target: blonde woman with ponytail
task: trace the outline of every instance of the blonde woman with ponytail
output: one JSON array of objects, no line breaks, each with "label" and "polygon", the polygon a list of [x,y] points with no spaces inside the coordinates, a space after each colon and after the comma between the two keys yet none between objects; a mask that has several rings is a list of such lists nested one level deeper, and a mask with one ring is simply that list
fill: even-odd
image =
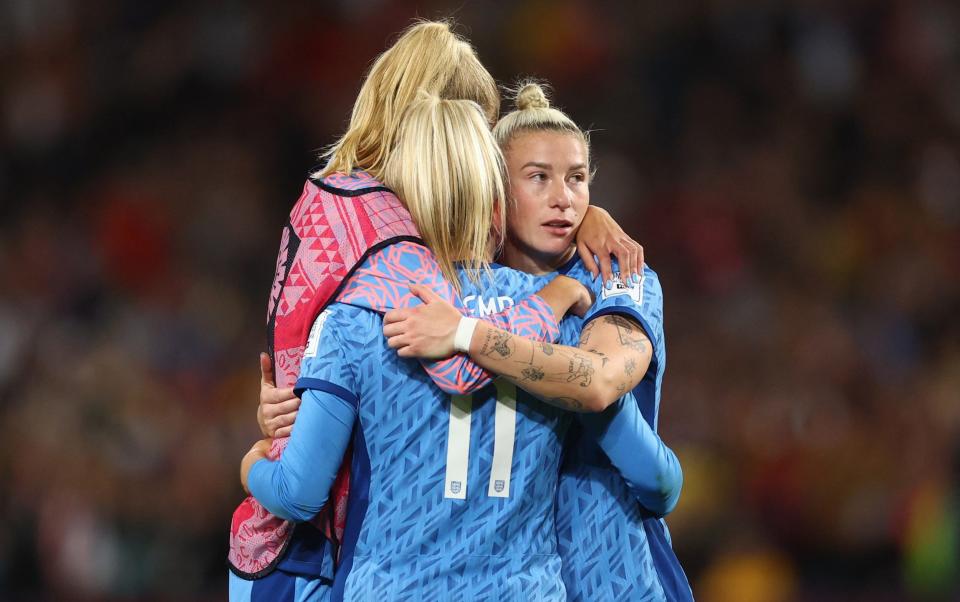
[{"label": "blonde woman with ponytail", "polygon": [[[261,404],[257,416],[264,434],[273,438],[267,455],[276,460],[285,448],[300,401],[291,398],[311,328],[323,308],[339,295],[365,296],[357,285],[363,276],[373,279],[380,296],[368,296],[363,303],[382,311],[411,302],[409,297],[386,289],[384,283],[430,282],[436,294],[462,308],[458,293],[462,283],[452,268],[456,260],[471,266],[485,266],[491,228],[504,213],[496,208],[502,202],[502,176],[491,173],[499,159],[469,167],[465,162],[484,154],[473,138],[448,137],[494,123],[500,99],[494,82],[468,43],[453,33],[448,22],[419,22],[410,27],[375,61],[362,85],[346,133],[325,153],[326,167],[309,177],[282,233],[276,272],[268,304],[268,354],[261,354]],[[344,532],[349,456],[332,488],[332,503],[308,524],[296,525],[271,513],[251,496],[236,509],[230,529],[231,600],[299,599],[292,593],[332,579],[334,558]],[[557,320],[583,291],[559,283],[485,318],[509,331],[547,341],[557,335]],[[462,158],[461,172],[440,174],[436,163],[420,154],[430,137],[401,137],[411,106],[451,100],[470,102],[474,108],[468,124],[457,124],[451,115],[462,109],[439,105],[450,120],[443,131],[451,151]],[[464,395],[488,383],[491,376],[464,357],[422,364],[431,380],[444,391]],[[594,213],[592,244],[584,243],[584,252],[597,255],[606,270],[611,252],[639,264],[639,248],[602,212]],[[403,263],[417,260],[416,271]],[[482,206],[474,201],[488,194]]]},{"label": "blonde woman with ponytail", "polygon": [[565,454],[557,494],[556,521],[566,594],[573,600],[692,600],[691,589],[673,549],[663,517],[677,505],[683,478],[677,457],[656,434],[665,357],[662,292],[657,274],[646,265],[640,277],[620,276],[604,284],[596,282],[576,252],[575,234],[589,203],[589,184],[592,173],[589,138],[565,113],[551,107],[540,84],[527,83],[516,94],[517,109],[501,119],[493,130],[505,157],[509,178],[506,240],[499,260],[505,265],[534,274],[564,274],[588,286],[596,300],[583,317],[567,317],[562,344],[546,345],[482,323],[473,328],[470,340],[458,346],[445,333],[456,329],[466,318],[426,288],[414,288],[426,305],[387,313],[384,332],[400,357],[447,357],[461,347],[483,367],[522,389],[516,401],[536,407],[542,401],[584,413],[565,441]]},{"label": "blonde woman with ponytail", "polygon": [[[561,421],[559,412],[528,420],[498,397],[487,403],[482,396],[451,396],[424,377],[419,363],[396,356],[383,337],[382,299],[401,305],[411,286],[399,276],[402,271],[415,276],[428,291],[443,282],[426,271],[427,253],[421,245],[403,240],[364,261],[336,302],[326,307],[312,326],[296,387],[302,398],[297,425],[281,458],[270,460],[270,439],[261,440],[243,459],[240,478],[249,492],[273,514],[295,521],[309,520],[325,505],[347,446],[353,446],[349,515],[332,587],[311,589],[311,598],[329,597],[333,600],[398,600],[475,599],[562,601],[564,593],[551,519],[558,471],[543,471],[541,462],[559,464],[560,442],[555,428]],[[545,285],[543,279],[487,267],[491,246],[470,247],[470,230],[481,219],[489,236],[495,212],[489,198],[504,198],[501,154],[477,104],[465,100],[444,100],[423,92],[410,105],[399,125],[394,147],[384,166],[384,178],[404,197],[433,248],[446,248],[457,263],[444,266],[466,295],[484,298],[519,300]],[[488,449],[496,456],[523,450],[516,463],[508,459],[499,468],[508,474],[490,495],[466,497],[477,488],[469,468],[471,444],[475,464]],[[484,432],[483,424],[496,422],[496,438],[510,436],[509,451],[496,450],[503,442],[471,443],[470,414]],[[252,582],[260,595],[275,595],[273,583]],[[573,279],[559,286],[582,292],[578,298],[590,302],[585,290]],[[501,495],[512,476],[515,495]]]}]

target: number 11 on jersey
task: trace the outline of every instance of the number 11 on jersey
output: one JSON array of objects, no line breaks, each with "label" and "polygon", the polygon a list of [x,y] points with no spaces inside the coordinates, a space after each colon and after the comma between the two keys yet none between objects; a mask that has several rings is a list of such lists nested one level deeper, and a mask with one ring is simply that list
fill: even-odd
[{"label": "number 11 on jersey", "polygon": [[[494,424],[494,449],[487,494],[491,497],[509,497],[516,428],[516,385],[498,379],[495,384],[497,389],[497,395]],[[467,481],[469,459],[472,395],[454,395],[451,400],[448,430],[448,441],[444,497],[452,499],[466,499]]]}]

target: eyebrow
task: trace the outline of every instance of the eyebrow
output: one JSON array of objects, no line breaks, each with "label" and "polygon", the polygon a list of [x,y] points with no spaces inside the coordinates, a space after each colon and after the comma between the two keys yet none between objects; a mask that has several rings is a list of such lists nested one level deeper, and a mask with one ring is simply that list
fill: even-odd
[{"label": "eyebrow", "polygon": [[522,169],[529,167],[535,167],[543,169],[552,169],[552,164],[531,161],[523,165]]},{"label": "eyebrow", "polygon": [[[524,169],[528,167],[536,167],[542,169],[552,169],[552,164],[532,161],[523,165],[521,169]],[[570,167],[569,171],[572,171],[586,169],[586,164],[581,163]]]}]

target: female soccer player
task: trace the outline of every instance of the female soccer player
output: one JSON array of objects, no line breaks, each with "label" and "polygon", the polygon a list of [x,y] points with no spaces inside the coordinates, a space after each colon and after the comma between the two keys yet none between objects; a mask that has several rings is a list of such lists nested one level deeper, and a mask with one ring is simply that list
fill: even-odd
[{"label": "female soccer player", "polygon": [[[567,407],[598,410],[629,389],[633,390],[600,415],[585,416],[567,438],[565,463],[557,496],[557,525],[567,593],[572,599],[690,599],[690,588],[671,548],[665,525],[657,519],[675,506],[680,486],[680,471],[675,456],[654,433],[665,358],[662,325],[662,300],[656,275],[647,268],[642,282],[616,281],[601,290],[584,323],[576,324],[579,348],[531,343],[479,324],[462,345],[483,365],[500,372],[519,386]],[[513,203],[508,211],[508,237],[502,261],[537,273],[555,269],[592,283],[573,254],[572,237],[588,202],[589,149],[585,135],[564,114],[549,109],[540,89],[528,86],[518,98],[519,111],[504,118],[495,130],[507,157]],[[442,356],[450,352],[457,333],[469,332],[470,322],[422,290],[427,306],[410,311],[390,312],[385,330],[400,355]],[[491,487],[496,490],[495,469],[490,468]]]},{"label": "female soccer player", "polygon": [[[642,278],[618,278],[594,289],[597,301],[580,322],[582,328],[576,348],[527,340],[466,317],[425,289],[415,287],[426,305],[387,313],[384,332],[401,357],[444,357],[454,352],[457,333],[463,338],[459,347],[480,365],[540,398],[578,410],[605,412],[581,417],[579,428],[572,429],[566,442],[565,461],[558,491],[557,526],[567,594],[571,600],[691,600],[690,587],[671,547],[665,523],[659,518],[671,511],[678,500],[682,477],[677,459],[655,433],[665,358],[662,294],[656,273],[645,267]],[[507,162],[511,201],[507,214],[507,238],[501,258],[502,263],[537,275],[556,272],[577,278],[589,286],[593,283],[575,252],[574,235],[589,202],[589,142],[581,130],[563,113],[550,107],[539,85],[527,84],[518,94],[516,111],[502,118],[494,130]]]},{"label": "female soccer player", "polygon": [[[267,461],[268,439],[252,449],[242,462],[241,477],[248,489],[267,509],[289,520],[307,520],[324,505],[344,451],[352,444],[350,503],[340,561],[330,594],[333,600],[491,599],[560,602],[565,596],[553,522],[554,494],[558,484],[562,433],[569,421],[566,412],[547,406],[532,411],[529,404],[517,408],[515,389],[485,396],[450,396],[428,381],[417,362],[398,357],[385,342],[381,313],[372,310],[371,296],[400,301],[412,285],[399,275],[404,271],[422,274],[422,256],[398,243],[384,250],[391,262],[369,257],[337,301],[322,312],[313,325],[297,383],[304,401],[287,449],[278,461]],[[473,104],[427,97],[409,107],[399,130],[397,146],[386,167],[386,176],[413,205],[419,193],[450,190],[452,205],[470,221],[483,221],[491,187],[475,185],[499,176],[499,148]],[[511,270],[470,270],[462,284],[465,294],[509,304],[543,287],[544,279]],[[455,236],[464,226],[456,220],[439,220],[422,228],[436,236]],[[590,296],[576,280],[559,278],[578,291],[586,309]],[[492,473],[486,494],[479,485],[481,473]],[[479,434],[471,438],[471,418]],[[405,168],[415,158],[416,171]]]},{"label": "female soccer player", "polygon": [[[364,260],[402,242],[426,243],[435,253],[423,255],[421,270],[428,276],[450,275],[453,256],[476,257],[488,240],[482,220],[462,225],[457,237],[431,238],[423,223],[437,220],[436,207],[421,207],[402,202],[384,184],[385,167],[394,148],[401,116],[423,89],[445,98],[472,100],[481,106],[488,122],[495,121],[500,101],[493,81],[468,44],[453,34],[446,23],[415,24],[373,64],[358,97],[348,130],[329,153],[326,168],[307,182],[283,233],[275,280],[268,307],[269,345],[279,384],[287,388],[297,377],[309,329],[318,314]],[[273,586],[265,582],[276,568],[308,578],[330,576],[330,541],[343,535],[343,505],[335,505],[316,519],[322,533],[306,525],[296,526],[271,514],[250,497],[235,511],[230,534],[231,598],[257,598],[256,592]],[[545,339],[555,335],[557,324],[540,320],[552,298],[545,292],[539,296],[531,295],[501,314],[486,316],[514,332]],[[608,273],[610,252],[639,266],[639,249],[601,212],[592,213],[596,245],[584,244],[584,253],[600,257],[600,269]],[[457,357],[456,361],[424,364],[433,381],[449,392],[466,393],[478,387],[485,374]],[[461,304],[448,280],[434,278],[435,291],[448,300]],[[344,472],[335,487],[335,499],[340,500],[350,481]],[[286,439],[276,439],[269,454],[275,458],[282,452]],[[282,575],[272,580],[291,592],[295,584]],[[280,594],[272,590],[264,596],[280,600]],[[256,586],[240,580],[262,580]],[[391,254],[381,254],[389,266]]]}]

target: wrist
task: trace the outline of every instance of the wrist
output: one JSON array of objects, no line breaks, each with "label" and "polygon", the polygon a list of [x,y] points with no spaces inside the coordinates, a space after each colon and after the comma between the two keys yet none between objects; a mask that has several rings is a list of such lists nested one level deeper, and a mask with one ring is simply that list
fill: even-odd
[{"label": "wrist", "polygon": [[561,275],[556,277],[542,289],[537,293],[553,311],[556,320],[559,321],[576,301],[575,289],[572,285],[572,279]]},{"label": "wrist", "polygon": [[470,345],[478,323],[478,319],[464,316],[460,318],[454,337],[453,346],[455,351],[461,353],[469,353]]},{"label": "wrist", "polygon": [[580,285],[578,281],[568,276],[562,275],[558,275],[554,280],[560,288],[561,293],[562,305],[565,314],[579,299],[580,293]]}]

